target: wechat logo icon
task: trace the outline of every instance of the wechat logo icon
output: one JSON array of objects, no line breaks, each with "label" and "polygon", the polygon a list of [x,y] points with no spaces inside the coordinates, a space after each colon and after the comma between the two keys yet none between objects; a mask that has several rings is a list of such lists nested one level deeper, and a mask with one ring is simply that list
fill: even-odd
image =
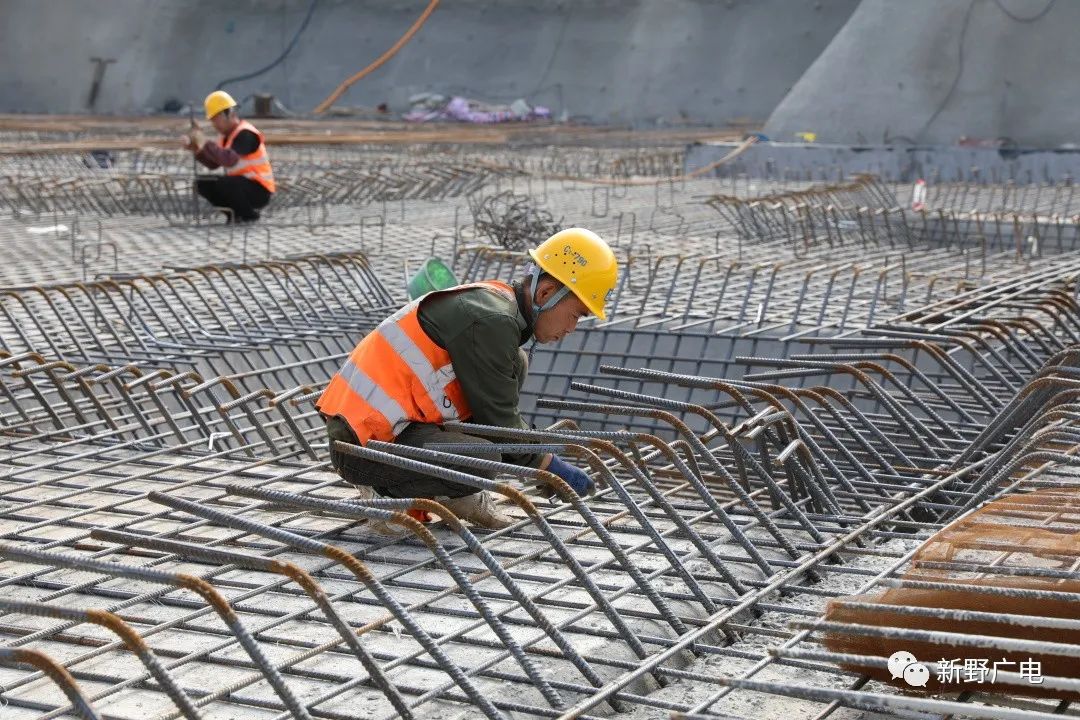
[{"label": "wechat logo icon", "polygon": [[914,655],[906,651],[897,651],[890,656],[887,663],[890,674],[893,679],[903,679],[910,687],[925,687],[930,677],[930,671],[925,665],[918,662]]}]

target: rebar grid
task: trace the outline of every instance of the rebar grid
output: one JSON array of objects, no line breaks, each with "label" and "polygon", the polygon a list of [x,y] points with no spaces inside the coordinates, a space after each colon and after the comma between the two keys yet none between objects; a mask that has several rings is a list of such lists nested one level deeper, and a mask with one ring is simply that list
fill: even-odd
[{"label": "rebar grid", "polygon": [[[648,587],[655,587],[660,577],[667,577],[662,586],[668,591],[660,594],[667,599],[661,601],[661,610],[674,599],[683,602],[682,607],[692,608],[704,601],[696,613],[684,610],[687,615],[675,615],[684,628],[694,626],[694,619],[707,612],[716,613],[718,600],[722,600],[726,594],[719,588],[724,584],[735,589],[736,595],[727,595],[729,606],[756,591],[748,588],[770,587],[767,579],[785,573],[784,568],[797,564],[808,556],[812,557],[826,545],[829,537],[835,537],[848,528],[864,523],[869,509],[871,517],[884,510],[888,512],[897,507],[896,501],[901,498],[918,498],[921,502],[901,520],[902,530],[909,531],[914,527],[917,533],[922,532],[928,527],[925,521],[945,506],[960,507],[964,501],[970,501],[975,486],[951,488],[936,484],[931,486],[937,494],[925,493],[926,480],[925,470],[934,470],[932,461],[922,470],[917,467],[891,468],[897,476],[893,484],[874,487],[873,482],[879,480],[872,472],[870,484],[859,478],[843,481],[844,474],[835,464],[827,469],[830,473],[827,479],[821,471],[830,458],[817,447],[819,439],[823,442],[836,433],[818,429],[819,438],[815,438],[813,431],[794,425],[785,427],[783,416],[788,413],[776,413],[776,407],[759,412],[751,405],[746,411],[745,422],[740,423],[732,432],[757,437],[766,453],[760,463],[751,452],[747,452],[733,435],[729,440],[729,445],[710,451],[702,443],[723,435],[726,425],[715,423],[714,432],[700,437],[684,430],[681,439],[688,444],[688,458],[692,459],[692,465],[681,460],[679,452],[672,446],[661,452],[666,444],[658,438],[638,435],[616,434],[617,438],[603,433],[588,442],[596,450],[614,453],[608,463],[616,462],[614,469],[620,472],[600,471],[606,464],[594,461],[601,481],[611,485],[612,489],[589,503],[589,509],[603,519],[605,511],[615,516],[635,506],[660,508],[662,512],[631,512],[648,538],[664,537],[680,530],[685,534],[689,531],[690,543],[672,546],[663,541],[665,545],[653,545],[651,553],[644,549],[653,543],[648,540],[635,546],[632,541],[624,540],[608,545],[603,541],[596,545],[585,541],[584,547],[597,552],[608,546],[616,554],[607,556],[607,564],[617,561],[624,564],[627,560],[618,560],[618,556],[628,557],[624,548],[621,552],[614,549],[621,545],[630,547],[632,552],[644,552],[651,556],[649,583],[621,587],[631,596],[645,592]],[[616,398],[640,404],[625,405],[582,403],[572,409],[610,414],[650,414],[658,418],[665,414],[657,406],[708,417],[710,413],[703,408],[681,407],[678,402],[659,397],[635,395],[619,391],[608,391],[602,388],[588,388],[579,386],[579,390],[609,395],[614,392]],[[557,433],[539,433],[537,439],[562,452],[586,453],[585,447],[578,444],[591,433],[561,431]],[[752,548],[775,547],[768,559],[763,558],[765,575],[745,575],[758,562],[751,554],[743,554],[741,561],[737,549],[740,535],[746,535],[739,526],[749,526],[752,535],[756,527],[758,535],[753,541],[744,545],[744,553]],[[536,544],[530,554],[541,552],[551,553],[551,542],[557,537],[549,531],[538,534],[525,532],[525,527],[518,532],[504,534],[508,541],[518,542],[530,539]],[[17,531],[7,537],[32,538],[38,543],[53,547],[76,547],[82,544],[78,537],[85,538],[89,531],[84,530],[75,536],[58,540],[53,536],[40,537],[35,534],[27,535],[25,531]],[[39,477],[40,473],[55,464],[58,471],[74,460],[79,463],[91,459],[84,453],[74,452],[67,446],[54,462],[43,466],[40,462],[32,466],[34,477]],[[121,513],[121,527],[139,526],[145,516],[137,513],[123,513],[120,509],[131,501],[126,497],[124,502],[108,504],[107,510],[112,513]],[[694,529],[694,521],[688,527],[681,513],[694,506],[688,500],[696,492],[698,503],[705,501],[705,508],[713,508],[693,519],[703,525]],[[97,437],[89,444],[101,448],[92,452],[92,456],[98,463],[117,454],[117,448],[99,445],[103,438]],[[657,632],[655,623],[662,622],[664,612],[654,615],[627,607],[631,613],[629,617],[642,622],[652,616],[649,627],[653,633]],[[680,472],[685,480],[672,489],[682,491],[677,503],[665,500],[665,484],[678,479]],[[595,575],[597,583],[611,582],[614,589],[620,587],[613,579],[617,577],[626,578],[622,572],[610,577],[594,573],[580,573],[578,579]],[[816,579],[836,573],[837,569],[820,567],[815,564],[804,569]],[[105,485],[114,493],[125,487],[122,478],[120,482],[87,483],[96,492],[101,492]],[[687,575],[686,561],[699,555],[705,559],[706,565],[702,569]],[[208,500],[204,491],[214,483],[196,482],[185,483],[200,490],[196,501],[205,506]],[[699,383],[710,383],[719,386],[720,381],[710,381],[704,378],[664,377],[661,380],[685,383],[693,380]],[[29,524],[31,531],[35,533],[46,527],[55,528],[58,524],[55,517],[48,521]],[[61,494],[61,502],[66,506],[78,506],[77,498],[80,492]],[[732,549],[719,553],[711,545],[726,534],[730,537],[726,542]],[[79,508],[78,518],[88,514],[100,517],[103,507]],[[72,478],[86,473],[68,471],[59,476],[64,484],[77,483]],[[610,642],[619,637],[628,638],[625,629],[621,632],[610,631],[600,635]],[[609,437],[627,444],[630,454],[616,451]],[[161,523],[169,520],[154,515],[153,528],[160,534]],[[930,457],[941,457],[947,448],[937,449],[930,444]],[[648,635],[647,640],[664,647],[663,636]],[[893,444],[902,458],[911,463],[897,443],[902,442],[899,435]],[[857,536],[860,542],[851,547],[858,557],[865,557],[860,552],[863,537]],[[895,530],[890,530],[879,539],[902,537],[904,532],[898,536]],[[474,432],[507,432],[492,428],[470,428]],[[604,507],[604,500],[609,497],[620,500],[609,508]],[[237,507],[226,505],[223,509],[230,515],[237,516]],[[588,534],[587,524],[570,522],[569,528],[580,527]],[[15,489],[8,493],[11,499],[18,500],[19,485],[15,485]],[[290,479],[302,477],[306,470],[287,473]],[[641,488],[646,490],[636,496],[624,490],[628,486],[634,490]],[[561,562],[556,561],[556,567],[565,567],[565,560],[576,556],[570,552]],[[158,482],[168,479],[160,470],[153,474]],[[15,506],[21,517],[26,514],[28,505]],[[20,468],[8,476],[15,481],[25,468]],[[1058,359],[1050,368],[1056,367],[1076,353]],[[173,524],[168,536],[183,533]],[[655,563],[665,557],[669,560],[665,571],[663,563],[657,567]],[[381,450],[393,448],[389,446],[378,450],[364,451],[378,457]],[[637,448],[642,441],[654,450],[646,451]],[[22,449],[21,440],[14,440],[12,450]],[[609,608],[616,618],[626,622],[621,613]],[[738,634],[730,626],[721,628],[727,634]],[[751,606],[752,616],[761,612],[761,607]],[[449,585],[437,585],[437,592],[445,592]],[[651,468],[658,458],[664,458],[660,467]],[[449,473],[435,466],[431,472],[444,474]],[[145,483],[146,471],[138,473],[139,480]],[[657,489],[649,490],[652,485],[651,477],[656,477]],[[900,412],[897,418],[917,422]],[[770,469],[773,465],[783,469],[782,475]],[[31,378],[40,373],[24,373],[20,377]],[[562,578],[561,586],[566,587],[571,578]],[[559,586],[560,581],[547,575],[548,580]],[[49,448],[41,454],[53,454],[52,446],[43,446]],[[859,465],[858,460],[849,458],[852,467]],[[708,582],[709,575],[708,566],[716,578]],[[795,591],[790,587],[784,587],[787,592],[808,592],[804,590]],[[494,556],[505,556],[506,550],[501,549]],[[786,442],[790,437],[801,437],[793,443]],[[740,468],[738,473],[724,469],[732,467]],[[678,423],[676,417],[672,416],[665,421]],[[768,459],[770,446],[776,457]],[[552,571],[549,565],[541,565],[547,573]],[[693,480],[699,473],[701,478],[696,486]],[[43,409],[53,405],[47,401],[42,403]],[[111,471],[113,463],[109,462],[103,466]],[[564,507],[554,511],[556,515],[568,509]],[[24,399],[20,406],[25,412],[27,403]],[[754,385],[748,385],[746,391],[755,391]],[[406,584],[410,589],[417,589],[417,584]],[[680,624],[669,625],[670,629],[678,629]],[[730,586],[733,579],[742,586]],[[715,519],[727,520],[716,526]],[[534,578],[536,573],[531,571],[526,577]],[[472,482],[481,483],[485,482],[474,477]],[[502,470],[514,471],[513,467],[503,467]],[[707,467],[706,473],[701,471],[702,463]],[[332,478],[322,486],[334,484]],[[138,493],[135,498],[145,497],[145,493]],[[137,531],[146,532],[150,530],[136,527]],[[397,462],[390,457],[383,458],[389,462]],[[537,562],[543,562],[543,555],[539,555]],[[669,637],[667,644],[678,639]],[[40,501],[35,507],[46,507]],[[639,656],[646,646],[639,647]],[[758,601],[771,599],[766,595]],[[140,464],[137,457],[131,463]],[[641,659],[650,657],[648,651]],[[646,706],[657,707],[646,701]],[[908,432],[917,425],[907,427]],[[713,471],[719,475],[709,477]],[[311,488],[301,486],[305,492]],[[260,703],[271,702],[263,698]],[[692,585],[684,585],[688,579]],[[914,473],[904,478],[905,473]],[[632,632],[629,637],[638,637]],[[620,492],[614,488],[625,488]],[[76,417],[73,411],[69,417]],[[525,436],[531,433],[521,431]],[[557,447],[551,446],[557,440]],[[912,490],[918,490],[913,497]],[[764,509],[761,503],[768,503]],[[613,543],[609,536],[607,543]],[[421,582],[418,588],[425,588]],[[260,549],[266,550],[265,543]],[[367,557],[362,552],[359,557]],[[263,485],[265,480],[257,483]],[[573,543],[567,547],[575,547]]]},{"label": "rebar grid", "polygon": [[[273,217],[279,209],[332,204],[360,204],[411,199],[446,199],[470,194],[503,177],[526,175],[620,178],[679,175],[683,152],[651,148],[617,149],[594,148],[589,151],[498,154],[470,152],[452,145],[432,150],[419,145],[405,151],[374,147],[356,149],[331,146],[287,146],[272,149],[278,190],[268,216]],[[133,151],[102,151],[74,154],[43,153],[6,158],[0,155],[0,207],[17,215],[79,212],[105,216],[128,215],[157,215],[178,221],[190,217],[192,185],[188,166],[177,153],[137,150]]]},{"label": "rebar grid", "polygon": [[[1077,546],[1067,539],[1077,533],[1075,506],[1077,476],[1068,470],[1072,455],[1031,453],[1018,464],[1031,468],[1014,474],[1007,496],[985,507],[981,523],[970,516],[965,525],[951,525],[848,597],[832,600],[818,619],[793,621],[784,641],[769,649],[770,657],[740,674],[727,672],[716,682],[723,688],[699,700],[691,711],[674,717],[728,717],[732,707],[740,711],[770,695],[797,698],[806,717],[829,717],[843,706],[889,714],[934,713],[986,718],[1071,717],[1080,686],[1076,674],[1079,593],[1076,586]],[[906,685],[889,667],[889,657],[898,650],[910,652],[928,668],[933,697],[895,696],[887,685]],[[780,666],[791,662],[807,664],[814,671],[796,685],[784,680]],[[1055,548],[1036,539],[1038,532],[1065,540]],[[942,550],[949,550],[947,562],[933,559]]]},{"label": "rebar grid", "polygon": [[[11,717],[69,716],[76,682],[86,711],[109,717],[587,717],[619,710],[631,717],[841,717],[852,708],[907,715],[1012,718],[1076,714],[1065,699],[1007,699],[1016,684],[946,697],[899,695],[873,675],[888,655],[863,652],[857,661],[827,643],[831,634],[978,648],[1027,647],[957,631],[957,609],[892,605],[932,635],[913,637],[911,625],[855,622],[832,608],[861,609],[853,594],[913,583],[958,586],[973,572],[991,580],[1069,582],[1078,566],[1056,550],[1049,570],[1003,540],[945,560],[918,555],[923,543],[988,500],[1070,491],[1078,433],[1072,429],[1080,327],[1070,184],[997,190],[932,183],[927,211],[910,211],[909,188],[860,178],[818,184],[805,177],[678,179],[625,187],[605,180],[679,175],[667,150],[389,152],[275,147],[275,169],[297,180],[262,229],[181,225],[168,209],[104,210],[101,190],[141,161],[148,175],[179,177],[164,155],[116,156],[114,168],[77,168],[70,157],[41,158],[41,207],[20,208],[0,247],[20,247],[26,260],[0,271],[13,285],[0,301],[0,445],[0,543],[5,643],[9,651],[42,650],[72,674],[66,685],[0,661],[0,683]],[[471,529],[431,500],[386,501],[344,488],[326,464],[326,432],[311,403],[356,340],[403,300],[403,281],[428,254],[452,259],[460,279],[512,279],[523,271],[523,256],[482,246],[466,205],[508,193],[525,193],[552,215],[595,229],[615,246],[623,272],[609,323],[587,325],[560,346],[537,348],[526,389],[526,411],[541,431],[460,426],[510,451],[556,451],[590,472],[601,490],[584,500],[549,473],[474,458],[476,447],[339,446],[346,452],[492,491],[519,522],[498,533]],[[1075,633],[1071,618],[1014,612],[1018,623]],[[1051,532],[1068,533],[1075,514],[1057,494]],[[433,511],[443,522],[421,526],[407,510]],[[170,192],[148,181],[145,197],[164,205]],[[119,212],[95,235],[85,217]],[[535,484],[555,493],[549,505],[528,492]],[[1077,681],[1059,673],[1049,683],[1068,692]],[[1028,507],[1005,515],[1029,526]],[[941,638],[927,621],[953,624]]]},{"label": "rebar grid", "polygon": [[[101,517],[101,513],[108,511],[112,513],[118,513],[120,517],[127,517],[121,524],[126,527],[134,524],[138,524],[144,521],[145,515],[141,515],[137,513],[124,512],[122,509],[133,501],[138,502],[139,498],[145,497],[145,494],[141,492],[133,496],[124,497],[122,491],[128,486],[122,480],[118,482],[114,480],[103,483],[95,483],[91,481],[94,490],[98,493],[103,492],[103,485],[107,485],[113,493],[120,493],[123,499],[119,502],[113,502],[104,507],[99,506],[91,508],[84,508],[75,514],[78,518],[91,513],[97,517]],[[84,541],[78,540],[79,537],[86,538],[87,532],[83,531],[77,533],[77,537],[73,538],[69,537],[59,541],[46,542],[44,546],[52,548],[63,545],[79,545]],[[164,487],[172,487],[175,492],[175,486],[168,480],[176,480],[170,477],[162,470],[155,470],[152,475],[154,483],[162,483],[164,480]],[[191,486],[197,485],[199,489],[199,498],[204,505],[206,503],[205,490],[213,485],[205,482],[196,481],[194,482],[183,483]],[[18,537],[21,539],[27,539],[33,536],[39,544],[45,539],[34,535],[29,535],[24,531],[7,532],[6,537]],[[588,575],[581,573],[580,578],[590,577],[594,577],[593,582],[605,585],[608,584],[605,577],[601,574],[594,571]],[[531,554],[536,554],[536,549],[543,553],[548,545],[545,539],[549,541],[554,540],[555,536],[551,535],[547,538],[539,538],[539,542]],[[560,608],[565,607],[576,608],[577,604],[573,603],[569,598],[571,596],[562,596],[555,607]],[[65,499],[65,504],[73,503],[77,503],[77,500],[72,500],[73,497],[77,497],[80,493],[77,492],[73,494],[67,493]],[[47,523],[51,527],[55,527],[59,524],[67,524],[60,520],[59,523],[57,518],[53,518]],[[552,572],[550,565],[541,562],[541,564],[534,567],[541,568],[548,573]],[[528,580],[536,582],[536,570],[525,575]],[[100,451],[98,454],[109,458],[112,454],[108,449]],[[139,472],[139,479],[145,483],[145,479],[148,473],[144,472]],[[40,580],[40,576],[35,576],[35,586],[40,586],[43,581]],[[31,523],[30,528],[35,529],[43,526],[39,523],[35,524]],[[501,548],[497,555],[505,556],[506,551]],[[65,459],[57,459],[56,464],[65,464]],[[69,482],[72,475],[79,475],[79,473],[67,473]],[[289,474],[299,477],[304,471]],[[200,463],[197,461],[191,464],[194,467],[198,467]],[[230,507],[230,512],[235,515],[237,510]],[[631,619],[638,619],[635,613],[630,615]],[[157,602],[167,602],[162,598],[157,598]],[[123,607],[127,608],[131,606],[131,603],[125,603]],[[137,459],[130,461],[136,465],[139,464]],[[607,639],[611,639],[618,636],[607,635]],[[67,595],[69,591],[63,591],[60,595]],[[85,591],[86,587],[80,586],[80,591]],[[13,480],[17,477],[13,474],[9,478]],[[509,557],[514,558],[517,553],[512,553]],[[620,618],[619,614],[613,614],[613,617]],[[91,470],[88,474],[93,477],[94,473]],[[38,467],[34,470],[41,471],[42,467]],[[539,562],[544,560],[541,554]],[[446,622],[445,618],[439,622]],[[603,598],[603,595],[598,595],[599,598]],[[21,512],[20,517],[25,517]],[[568,527],[573,528],[573,523]],[[678,593],[674,595],[678,598]],[[566,585],[565,581],[561,584]],[[618,588],[617,584],[613,587]],[[561,566],[561,563],[555,566]],[[595,663],[600,661],[594,660]],[[106,592],[106,596],[110,595]],[[587,604],[585,607],[587,612]]]}]

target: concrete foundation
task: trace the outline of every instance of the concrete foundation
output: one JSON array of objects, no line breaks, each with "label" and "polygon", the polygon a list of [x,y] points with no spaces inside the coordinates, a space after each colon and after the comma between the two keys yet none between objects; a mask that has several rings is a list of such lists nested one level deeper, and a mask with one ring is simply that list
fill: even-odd
[{"label": "concrete foundation", "polygon": [[[567,0],[469,0],[441,4],[416,36],[391,61],[353,87],[338,104],[371,107],[386,102],[394,112],[408,109],[408,97],[421,91],[463,95],[491,102],[509,102],[520,97],[562,113],[607,122],[657,124],[688,122],[720,125],[740,119],[762,122],[849,17],[858,0],[790,4],[787,0],[725,1],[688,0],[627,2]],[[282,53],[308,12],[308,0],[177,1],[103,0],[89,16],[79,0],[12,0],[0,6],[0,62],[8,70],[0,80],[0,112],[87,113],[96,57],[116,59],[106,67],[93,109],[100,113],[158,112],[170,100],[200,100],[222,80],[261,69]],[[285,60],[265,75],[225,86],[238,99],[253,93],[272,93],[293,111],[308,112],[342,81],[384,53],[423,11],[426,1],[320,0],[297,44]]]},{"label": "concrete foundation", "polygon": [[950,145],[963,137],[986,139],[1008,137],[1020,145],[1046,147],[1076,142],[1077,110],[1070,89],[1080,61],[1072,35],[1080,19],[1080,4],[1047,0],[865,0],[840,32],[771,115],[764,132],[776,140],[792,141],[799,132],[813,131],[821,142],[853,144],[888,144],[895,142]]}]

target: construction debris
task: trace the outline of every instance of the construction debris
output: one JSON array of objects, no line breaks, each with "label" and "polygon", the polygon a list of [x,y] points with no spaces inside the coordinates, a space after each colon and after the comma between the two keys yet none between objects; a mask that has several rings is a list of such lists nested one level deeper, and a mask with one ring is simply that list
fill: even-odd
[{"label": "construction debris", "polygon": [[550,119],[551,113],[548,108],[541,106],[530,106],[525,100],[520,98],[507,105],[493,105],[458,96],[448,97],[433,93],[423,93],[410,97],[411,110],[403,116],[404,120],[411,122],[429,122],[437,120],[453,120],[463,122],[481,124],[503,123],[513,121],[528,121],[544,119]]},{"label": "construction debris", "polygon": [[485,238],[492,244],[512,251],[523,252],[562,228],[562,221],[556,221],[549,212],[535,206],[529,195],[518,195],[509,190],[495,195],[468,198],[475,232],[479,237]]}]

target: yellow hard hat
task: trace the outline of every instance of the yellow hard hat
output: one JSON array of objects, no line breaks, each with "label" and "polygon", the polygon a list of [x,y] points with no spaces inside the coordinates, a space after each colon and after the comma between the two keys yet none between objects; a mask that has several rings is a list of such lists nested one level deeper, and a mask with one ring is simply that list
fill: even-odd
[{"label": "yellow hard hat", "polygon": [[211,93],[205,98],[204,103],[205,115],[208,120],[223,111],[235,107],[237,104],[234,99],[224,91],[218,90]]},{"label": "yellow hard hat", "polygon": [[560,282],[584,303],[591,313],[601,320],[606,320],[605,305],[616,285],[618,273],[618,263],[613,252],[606,242],[595,233],[584,228],[568,228],[553,235],[529,253],[539,268]]}]

